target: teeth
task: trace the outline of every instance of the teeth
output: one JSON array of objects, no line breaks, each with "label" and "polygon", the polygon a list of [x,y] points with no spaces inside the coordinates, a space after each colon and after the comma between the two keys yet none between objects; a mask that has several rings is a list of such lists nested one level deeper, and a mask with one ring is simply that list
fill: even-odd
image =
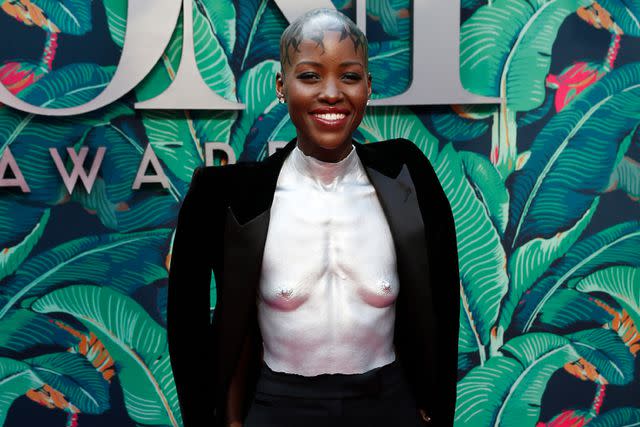
[{"label": "teeth", "polygon": [[327,120],[338,120],[343,119],[346,115],[342,113],[339,113],[335,114],[314,114],[318,117]]}]

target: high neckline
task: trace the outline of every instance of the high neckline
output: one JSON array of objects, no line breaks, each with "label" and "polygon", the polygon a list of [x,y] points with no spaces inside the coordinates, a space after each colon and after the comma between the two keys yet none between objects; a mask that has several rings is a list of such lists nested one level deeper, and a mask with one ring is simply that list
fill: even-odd
[{"label": "high neckline", "polygon": [[347,156],[337,162],[328,162],[317,159],[315,157],[306,155],[296,144],[291,154],[293,165],[298,172],[314,181],[324,188],[328,189],[334,186],[348,176],[351,171],[357,171],[357,166],[356,164],[358,159],[354,145],[351,143],[351,149]]}]

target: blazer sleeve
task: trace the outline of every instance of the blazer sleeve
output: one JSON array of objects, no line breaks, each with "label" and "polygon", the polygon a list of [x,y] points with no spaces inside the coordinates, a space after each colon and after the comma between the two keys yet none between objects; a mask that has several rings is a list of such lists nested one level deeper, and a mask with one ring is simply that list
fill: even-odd
[{"label": "blazer sleeve", "polygon": [[203,241],[204,214],[202,181],[204,166],[195,168],[189,188],[180,208],[173,241],[168,282],[167,323],[168,350],[182,418],[182,426],[187,427],[195,427],[213,424],[214,415],[210,389],[211,350],[208,343],[210,316],[210,293],[211,267],[209,259],[201,248],[206,248]]},{"label": "blazer sleeve", "polygon": [[431,391],[428,405],[425,409],[432,418],[432,424],[438,426],[453,426],[456,400],[459,321],[460,311],[460,282],[456,230],[451,206],[434,169],[430,162],[418,147],[411,141],[402,139],[410,154],[409,161],[413,163],[418,179],[416,184],[422,187],[419,204],[425,207],[425,228],[429,258],[428,262],[435,316],[435,328],[437,340],[433,345],[436,362],[435,371],[435,388]]}]

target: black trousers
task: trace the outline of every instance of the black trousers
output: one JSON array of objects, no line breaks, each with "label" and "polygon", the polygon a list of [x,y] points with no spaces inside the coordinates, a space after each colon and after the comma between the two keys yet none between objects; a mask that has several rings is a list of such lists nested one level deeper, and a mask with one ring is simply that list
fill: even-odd
[{"label": "black trousers", "polygon": [[414,427],[427,425],[421,417],[398,360],[389,364],[361,374],[326,374],[310,377],[273,371],[263,362],[254,397],[242,427],[340,427],[344,426],[389,427]]}]

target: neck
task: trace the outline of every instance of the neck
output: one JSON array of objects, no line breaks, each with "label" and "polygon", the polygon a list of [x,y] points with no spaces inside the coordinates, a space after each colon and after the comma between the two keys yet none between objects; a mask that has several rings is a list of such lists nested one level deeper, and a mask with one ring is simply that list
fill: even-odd
[{"label": "neck", "polygon": [[339,146],[334,149],[326,149],[313,144],[306,144],[298,138],[297,143],[297,147],[307,156],[309,156],[321,161],[334,163],[342,160],[351,152],[352,146],[352,141],[350,137],[348,141]]},{"label": "neck", "polygon": [[355,147],[352,145],[348,154],[342,160],[335,162],[325,162],[314,157],[305,155],[297,145],[291,154],[291,163],[298,173],[311,181],[319,188],[325,190],[334,190],[345,180],[349,182],[353,181],[358,175],[358,158],[355,152]]}]

